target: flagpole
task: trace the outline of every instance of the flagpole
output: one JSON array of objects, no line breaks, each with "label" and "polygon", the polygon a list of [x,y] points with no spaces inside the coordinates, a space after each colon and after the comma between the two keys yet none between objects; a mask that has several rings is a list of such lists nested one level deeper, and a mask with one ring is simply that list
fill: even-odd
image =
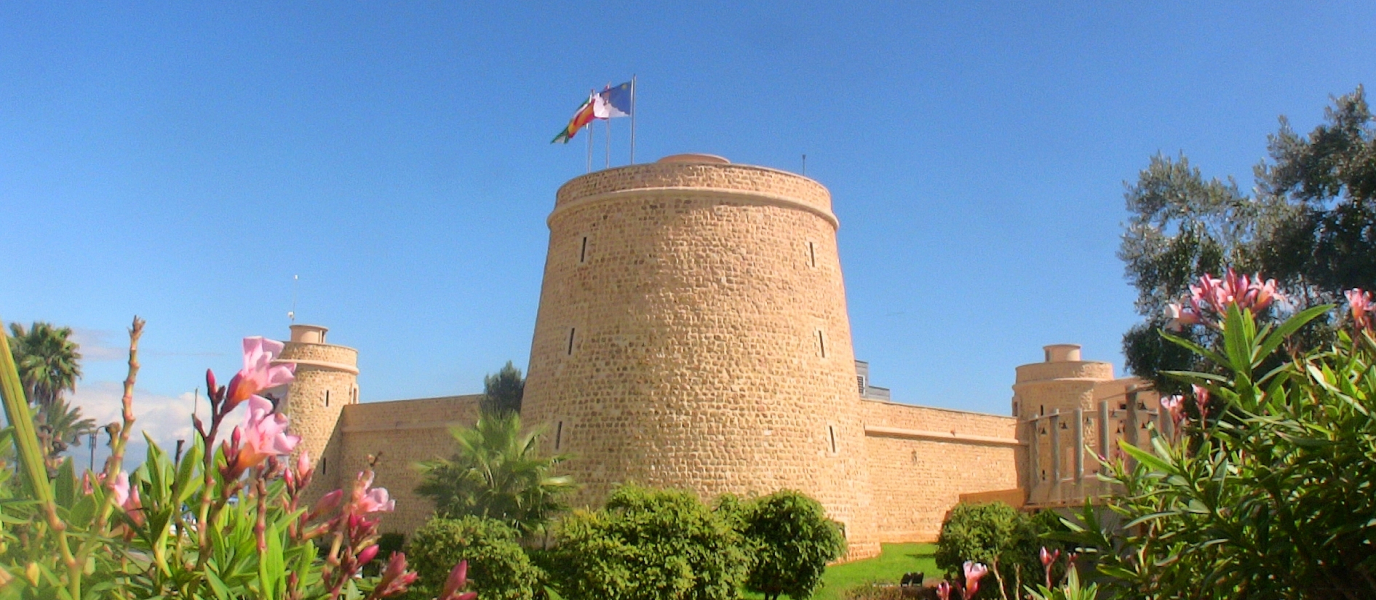
[{"label": "flagpole", "polygon": [[635,150],[635,141],[636,103],[636,75],[633,74],[631,82],[631,126],[630,149],[630,164],[635,164],[634,156]]},{"label": "flagpole", "polygon": [[610,117],[606,119],[606,155],[606,168],[610,168],[610,147],[611,137],[610,124],[612,119]]},{"label": "flagpole", "polygon": [[591,121],[583,127],[587,133],[588,140],[587,161],[587,173],[591,173],[593,142],[593,132],[591,126]]}]

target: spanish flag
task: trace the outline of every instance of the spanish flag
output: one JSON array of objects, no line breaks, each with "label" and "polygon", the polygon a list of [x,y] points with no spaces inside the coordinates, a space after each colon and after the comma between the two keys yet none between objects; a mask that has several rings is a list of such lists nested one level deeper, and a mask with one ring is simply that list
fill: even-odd
[{"label": "spanish flag", "polygon": [[551,143],[566,143],[576,135],[577,131],[597,118],[595,109],[600,99],[596,94],[590,94],[589,98],[580,106],[565,128],[554,137]]}]

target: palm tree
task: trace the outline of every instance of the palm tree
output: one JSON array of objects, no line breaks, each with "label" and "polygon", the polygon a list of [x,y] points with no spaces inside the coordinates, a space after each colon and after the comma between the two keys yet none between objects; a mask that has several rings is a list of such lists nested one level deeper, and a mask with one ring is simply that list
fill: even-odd
[{"label": "palm tree", "polygon": [[70,406],[64,398],[58,397],[52,404],[40,410],[36,418],[38,434],[49,450],[49,457],[54,459],[62,452],[66,451],[71,443],[80,446],[80,437],[96,432],[96,422],[90,418],[84,418],[80,407]]},{"label": "palm tree", "polygon": [[81,356],[76,343],[70,339],[73,333],[70,327],[57,327],[45,322],[34,322],[27,333],[21,324],[11,323],[12,338],[11,350],[29,402],[40,408],[45,408],[60,398],[64,391],[75,391],[76,383],[81,376],[80,362]]},{"label": "palm tree", "polygon": [[70,339],[74,333],[70,327],[57,327],[45,322],[34,322],[27,332],[19,323],[11,323],[11,350],[28,402],[36,407],[35,419],[50,469],[55,469],[59,461],[58,457],[72,443],[79,443],[79,437],[94,431],[95,425],[93,419],[83,418],[80,408],[69,405],[63,396],[64,392],[75,391],[77,381],[81,376],[80,362],[81,357],[77,343]]},{"label": "palm tree", "polygon": [[482,415],[473,427],[450,429],[458,449],[452,458],[427,461],[417,464],[424,478],[416,492],[433,500],[441,517],[475,515],[503,521],[527,536],[541,531],[553,517],[567,508],[561,498],[576,487],[569,476],[552,476],[553,469],[568,457],[564,455],[542,456],[537,451],[539,430],[522,433],[520,417],[513,413],[491,413]]}]

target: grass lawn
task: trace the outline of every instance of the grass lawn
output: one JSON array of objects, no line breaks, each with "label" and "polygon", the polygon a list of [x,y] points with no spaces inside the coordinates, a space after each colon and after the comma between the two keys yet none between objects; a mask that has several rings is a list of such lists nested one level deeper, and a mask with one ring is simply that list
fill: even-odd
[{"label": "grass lawn", "polygon": [[[875,581],[897,583],[904,573],[920,571],[925,573],[928,580],[939,577],[939,572],[934,562],[935,544],[910,544],[883,544],[880,556],[874,558],[828,567],[823,576],[824,585],[812,598],[816,600],[840,600],[844,591],[854,586]],[[761,599],[761,595],[742,592],[743,598],[754,600]],[[557,595],[551,593],[552,598],[558,599]]]},{"label": "grass lawn", "polygon": [[[813,600],[840,600],[845,590],[858,585],[876,581],[880,582],[897,583],[904,573],[922,571],[929,580],[940,576],[934,561],[935,544],[910,544],[883,544],[880,556],[874,558],[828,567],[823,577],[824,586],[813,596]],[[745,598],[757,599],[763,596],[746,593]]]}]

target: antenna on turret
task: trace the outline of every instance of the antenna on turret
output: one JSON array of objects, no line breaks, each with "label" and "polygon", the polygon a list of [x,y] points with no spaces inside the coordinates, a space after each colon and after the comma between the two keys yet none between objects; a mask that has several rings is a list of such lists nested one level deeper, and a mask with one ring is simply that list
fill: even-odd
[{"label": "antenna on turret", "polygon": [[802,175],[806,175],[806,154],[802,154],[802,169],[801,173]]},{"label": "antenna on turret", "polygon": [[299,275],[293,275],[292,307],[292,308],[288,313],[288,319],[294,324],[297,301],[297,294],[299,278]]}]

